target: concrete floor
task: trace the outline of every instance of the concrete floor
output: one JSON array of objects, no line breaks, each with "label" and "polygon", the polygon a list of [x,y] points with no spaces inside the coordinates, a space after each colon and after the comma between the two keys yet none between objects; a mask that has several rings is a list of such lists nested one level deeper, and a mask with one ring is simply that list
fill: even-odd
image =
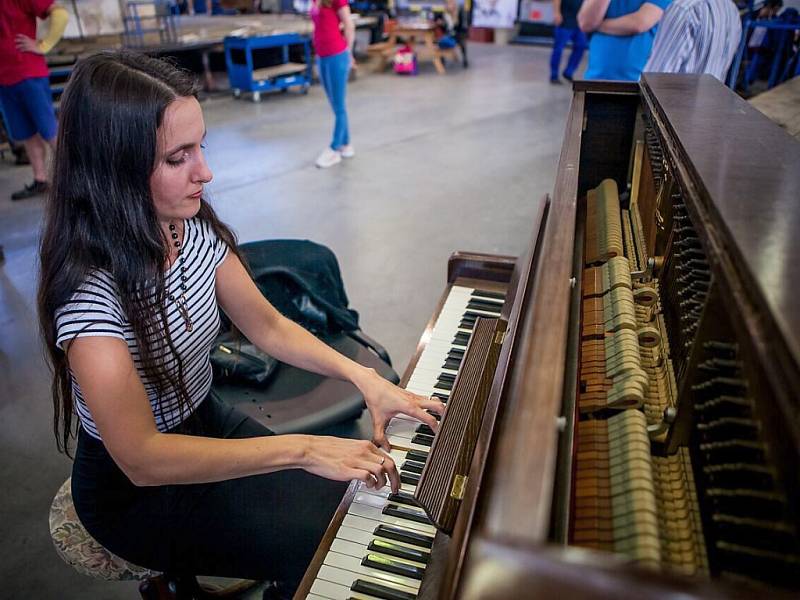
[{"label": "concrete floor", "polygon": [[[517,255],[530,236],[532,220],[541,196],[551,191],[571,95],[570,87],[548,84],[548,48],[472,45],[470,69],[453,66],[444,77],[437,76],[430,64],[423,64],[418,77],[402,78],[390,73],[364,76],[350,86],[348,104],[356,158],[325,171],[315,169],[312,161],[328,140],[333,121],[321,87],[315,85],[306,97],[291,93],[266,97],[260,104],[217,96],[203,103],[208,134],[207,157],[216,177],[210,187],[214,206],[244,241],[268,238],[308,238],[330,246],[338,256],[352,306],[360,311],[363,329],[387,347],[399,372],[405,367],[445,285],[447,258],[455,249]],[[0,162],[0,243],[5,246],[6,261],[0,270],[0,494],[0,598],[137,598],[136,584],[96,581],[82,576],[58,559],[49,537],[47,515],[52,496],[70,472],[70,461],[55,451],[48,374],[39,344],[35,314],[36,252],[43,205],[41,198],[12,203],[8,195],[30,179],[29,167],[12,167],[8,159]]]}]

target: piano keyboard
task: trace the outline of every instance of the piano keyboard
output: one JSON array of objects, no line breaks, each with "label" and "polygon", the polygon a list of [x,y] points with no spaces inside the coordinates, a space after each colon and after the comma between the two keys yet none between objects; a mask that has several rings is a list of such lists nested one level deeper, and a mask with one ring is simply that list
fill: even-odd
[{"label": "piano keyboard", "polygon": [[[433,441],[433,432],[424,424],[403,414],[391,419],[386,430],[392,455],[401,477],[401,489],[394,495],[388,486],[374,491],[361,482],[311,588],[309,599],[347,600],[356,599],[413,600],[417,596],[428,562],[436,530],[421,508],[416,505],[413,495]],[[499,318],[504,294],[459,286],[452,286],[425,347],[406,386],[408,390],[420,395],[435,397],[447,403],[477,317]]]}]

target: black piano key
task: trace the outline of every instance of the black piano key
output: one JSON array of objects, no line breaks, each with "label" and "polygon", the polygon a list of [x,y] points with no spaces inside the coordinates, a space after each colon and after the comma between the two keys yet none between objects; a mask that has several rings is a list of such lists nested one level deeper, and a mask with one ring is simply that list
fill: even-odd
[{"label": "black piano key", "polygon": [[[481,318],[485,319],[494,317],[491,315],[482,314],[478,312],[467,309],[462,318],[467,319],[477,320],[477,318]],[[499,317],[500,315],[499,310],[493,314]],[[483,312],[489,312],[488,310]]]},{"label": "black piano key", "polygon": [[428,517],[422,512],[403,507],[402,505],[392,504],[387,504],[382,511],[383,514],[411,521],[432,525],[432,523]]},{"label": "black piano key", "polygon": [[467,346],[471,334],[464,332],[458,332],[455,336],[452,343],[454,345],[463,346]]},{"label": "black piano key", "polygon": [[448,352],[447,357],[450,358],[460,360],[462,360],[465,354],[465,350],[458,348],[453,348]]},{"label": "black piano key", "polygon": [[430,559],[430,553],[415,548],[411,548],[387,541],[383,539],[378,538],[371,541],[368,546],[368,550],[375,552],[380,552],[384,554],[422,563],[427,564]]},{"label": "black piano key", "polygon": [[454,370],[458,370],[463,359],[455,359],[447,358],[441,367],[441,368],[445,369]]},{"label": "black piano key", "polygon": [[414,496],[410,493],[402,491],[398,491],[400,492],[390,494],[387,498],[389,502],[393,502],[399,504],[404,504],[410,506],[414,506],[418,507],[419,505]]},{"label": "black piano key", "polygon": [[406,455],[406,460],[411,460],[416,462],[425,463],[428,457],[428,453],[423,451],[417,450],[409,450]]},{"label": "black piano key", "polygon": [[474,310],[488,312],[493,314],[500,315],[500,310],[502,305],[498,303],[487,302],[479,300],[470,300],[467,305],[467,310]]},{"label": "black piano key", "polygon": [[364,594],[387,600],[415,600],[416,595],[411,593],[405,592],[376,583],[358,579],[352,584],[350,589],[355,592]]},{"label": "black piano key", "polygon": [[392,525],[380,524],[373,530],[373,534],[379,537],[390,539],[413,545],[427,548],[431,548],[434,540],[432,536],[426,534]]},{"label": "black piano key", "polygon": [[438,375],[437,380],[443,382],[455,383],[456,375],[448,373],[442,373]]},{"label": "black piano key", "polygon": [[[459,324],[459,328],[461,329],[470,330],[470,331],[474,329],[475,324],[474,320],[470,321],[471,320],[462,320]],[[466,341],[464,344],[466,345]]]},{"label": "black piano key", "polygon": [[475,289],[471,294],[471,296],[476,297],[481,297],[492,298],[502,300],[505,298],[505,293],[501,292],[496,292],[492,291],[482,290]]},{"label": "black piano key", "polygon": [[412,462],[414,461],[406,461],[401,465],[400,470],[412,473],[421,474],[424,466],[423,464]]},{"label": "black piano key", "polygon": [[456,383],[456,376],[449,373],[441,373],[436,379],[437,383]]},{"label": "black piano key", "polygon": [[415,432],[433,436],[434,434],[433,430],[427,425],[423,423],[418,426],[415,430]]},{"label": "black piano key", "polygon": [[438,392],[435,392],[430,396],[440,401],[445,404],[446,404],[449,398],[449,396]]},{"label": "black piano key", "polygon": [[437,381],[434,385],[434,389],[438,389],[447,391],[451,391],[453,387],[453,382],[441,381]]},{"label": "black piano key", "polygon": [[375,554],[369,554],[362,558],[361,564],[366,567],[415,579],[422,580],[424,573],[424,569],[422,568]]},{"label": "black piano key", "polygon": [[414,485],[414,486],[418,485],[420,479],[419,475],[407,472],[400,472],[400,478],[401,482],[410,485]]},{"label": "black piano key", "polygon": [[432,445],[435,436],[418,433],[414,436],[411,441],[416,444],[428,446]]}]

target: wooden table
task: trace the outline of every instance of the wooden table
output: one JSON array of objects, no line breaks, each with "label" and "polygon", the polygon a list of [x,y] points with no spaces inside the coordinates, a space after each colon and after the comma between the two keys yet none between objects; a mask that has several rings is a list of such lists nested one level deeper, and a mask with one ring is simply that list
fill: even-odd
[{"label": "wooden table", "polygon": [[455,56],[453,49],[441,50],[436,43],[436,24],[430,20],[416,20],[400,20],[389,34],[388,47],[393,53],[396,48],[398,38],[402,38],[411,46],[420,43],[426,49],[424,58],[432,61],[439,74],[445,74],[446,70],[442,60],[442,56]]}]

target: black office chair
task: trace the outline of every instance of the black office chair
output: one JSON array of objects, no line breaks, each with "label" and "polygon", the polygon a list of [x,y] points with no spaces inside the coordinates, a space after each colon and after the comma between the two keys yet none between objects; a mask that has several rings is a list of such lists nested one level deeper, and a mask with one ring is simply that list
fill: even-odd
[{"label": "black office chair", "polygon": [[[349,308],[336,257],[327,247],[304,240],[270,240],[244,244],[240,247],[258,287],[274,306],[285,315],[314,333],[324,342],[351,359],[373,369],[388,380],[397,383],[399,379],[384,348],[358,328],[358,313]],[[262,423],[276,433],[318,433],[333,426],[358,419],[365,407],[363,398],[357,389],[349,383],[321,376],[280,363],[265,385],[251,385],[230,381],[216,381],[212,389],[220,398]]]}]

